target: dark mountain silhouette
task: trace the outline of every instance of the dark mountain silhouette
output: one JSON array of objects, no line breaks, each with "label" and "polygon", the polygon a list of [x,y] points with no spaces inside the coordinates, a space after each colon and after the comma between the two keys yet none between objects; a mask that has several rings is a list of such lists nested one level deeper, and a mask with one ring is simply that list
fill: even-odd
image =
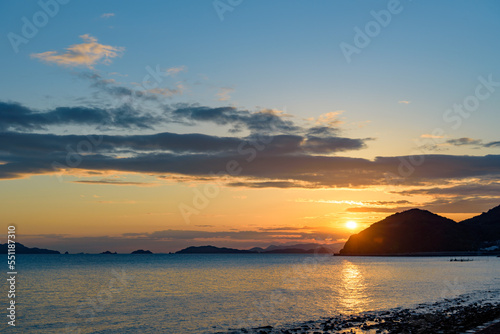
[{"label": "dark mountain silhouette", "polygon": [[132,254],[152,254],[154,253],[149,250],[145,250],[139,249],[140,250],[136,250],[132,252],[130,253]]},{"label": "dark mountain silhouette", "polygon": [[248,250],[242,250],[230,248],[224,248],[226,247],[221,248],[209,245],[207,246],[192,246],[176,252],[176,254],[248,254],[255,253],[255,252]]},{"label": "dark mountain silhouette", "polygon": [[[34,248],[27,247],[20,243],[16,242],[15,253],[18,254],[60,254],[60,252],[58,251],[46,249]],[[7,243],[5,244],[0,244],[0,254],[7,254],[8,252],[8,245]]]},{"label": "dark mountain silhouette", "polygon": [[261,253],[265,251],[266,250],[260,247],[255,247],[248,250],[250,250],[250,251],[258,253]]},{"label": "dark mountain silhouette", "polygon": [[[250,254],[254,253],[267,254],[312,254],[316,253],[323,254],[332,254],[336,248],[329,247],[329,245],[323,245],[311,243],[309,244],[281,245],[279,246],[273,245],[269,246],[265,249],[259,247],[255,247],[249,250],[242,250],[230,248],[223,248],[212,246],[197,246],[199,247],[192,246],[176,252],[176,254],[227,254],[231,253],[238,254]],[[336,244],[331,246],[337,246]]]},{"label": "dark mountain silhouette", "polygon": [[500,206],[498,206],[482,214],[466,220],[460,222],[460,224],[469,228],[471,232],[477,234],[480,241],[487,242],[494,242],[500,240]]},{"label": "dark mountain silhouette", "polygon": [[340,252],[341,255],[386,255],[433,252],[473,251],[478,249],[482,241],[477,227],[470,227],[473,223],[457,223],[452,220],[424,210],[412,209],[392,215],[374,224],[357,234],[351,236]]},{"label": "dark mountain silhouette", "polygon": [[109,255],[116,255],[117,253],[118,252],[114,252],[106,251],[98,254]]}]

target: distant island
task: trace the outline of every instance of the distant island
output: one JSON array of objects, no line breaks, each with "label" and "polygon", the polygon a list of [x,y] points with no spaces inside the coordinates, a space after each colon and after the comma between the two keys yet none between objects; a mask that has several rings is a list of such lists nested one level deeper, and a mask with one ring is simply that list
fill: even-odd
[{"label": "distant island", "polygon": [[140,249],[132,252],[130,253],[132,254],[152,254],[154,253],[149,250],[144,250]]},{"label": "distant island", "polygon": [[183,249],[175,253],[176,254],[242,254],[255,253],[255,252],[248,250],[242,250],[230,248],[223,247],[221,248],[209,245],[207,246],[198,246],[200,247],[193,246]]},{"label": "distant island", "polygon": [[500,205],[485,213],[458,223],[452,220],[425,210],[413,209],[392,215],[372,225],[366,229],[350,237],[339,255],[432,255],[432,253],[461,252],[478,252],[496,254],[500,249]]},{"label": "distant island", "polygon": [[104,255],[116,255],[117,253],[118,252],[114,252],[106,251],[99,254]]},{"label": "distant island", "polygon": [[325,254],[333,254],[337,245],[323,245],[312,243],[308,244],[282,245],[278,246],[274,245],[269,246],[265,249],[258,247],[253,248],[249,250],[243,250],[231,248],[210,246],[212,245],[204,246],[193,246],[180,250],[174,254],[312,254],[316,253]]},{"label": "distant island", "polygon": [[[27,247],[20,243],[16,242],[15,253],[18,254],[60,254],[60,252],[58,251],[46,249],[42,249],[34,247],[34,248]],[[6,243],[4,244],[0,244],[0,253],[3,254],[7,254],[8,252],[8,244]]]}]

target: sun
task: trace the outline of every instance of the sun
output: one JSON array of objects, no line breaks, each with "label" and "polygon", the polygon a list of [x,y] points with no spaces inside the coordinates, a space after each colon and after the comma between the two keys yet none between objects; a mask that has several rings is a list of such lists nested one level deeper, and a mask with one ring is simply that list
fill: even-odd
[{"label": "sun", "polygon": [[347,221],[345,225],[348,229],[352,229],[351,230],[356,228],[357,227],[357,223],[355,221],[349,220],[351,221]]}]

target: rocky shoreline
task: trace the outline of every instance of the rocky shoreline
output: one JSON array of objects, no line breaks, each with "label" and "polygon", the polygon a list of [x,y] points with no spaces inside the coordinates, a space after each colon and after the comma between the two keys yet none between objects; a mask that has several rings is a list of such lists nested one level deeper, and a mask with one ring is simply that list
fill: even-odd
[{"label": "rocky shoreline", "polygon": [[469,296],[464,296],[454,299],[449,299],[431,304],[420,304],[413,308],[401,308],[383,311],[366,312],[355,315],[340,315],[336,317],[300,323],[289,326],[277,327],[268,326],[233,330],[224,333],[229,334],[239,334],[243,333],[260,334],[312,334],[335,333],[355,333],[374,334],[405,333],[439,334],[458,333],[496,333],[497,323],[487,329],[481,330],[500,318],[500,303],[498,299],[490,300],[475,300]]}]

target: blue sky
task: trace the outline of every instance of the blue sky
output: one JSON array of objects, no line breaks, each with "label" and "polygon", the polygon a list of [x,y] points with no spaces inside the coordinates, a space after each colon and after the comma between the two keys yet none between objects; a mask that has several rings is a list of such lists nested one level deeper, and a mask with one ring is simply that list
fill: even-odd
[{"label": "blue sky", "polygon": [[[243,0],[135,2],[129,1],[83,2],[43,1],[12,1],[0,3],[0,61],[4,64],[0,73],[0,134],[5,142],[0,149],[0,175],[10,190],[45,188],[52,174],[44,156],[64,157],[64,147],[56,142],[74,144],[79,137],[88,134],[107,136],[94,156],[83,156],[82,166],[68,166],[68,182],[91,181],[96,183],[76,184],[54,185],[53,198],[64,197],[65,191],[83,196],[101,196],[82,191],[85,186],[108,193],[109,187],[119,187],[108,179],[114,177],[131,188],[124,194],[133,194],[135,188],[150,183],[164,188],[165,201],[172,202],[173,227],[183,223],[175,209],[176,193],[189,200],[193,185],[203,185],[210,168],[218,168],[221,157],[231,154],[226,145],[269,131],[264,125],[277,120],[276,145],[263,151],[268,160],[252,164],[224,188],[220,210],[232,218],[236,213],[224,211],[233,198],[251,198],[254,191],[278,206],[298,198],[314,197],[311,188],[329,192],[317,200],[322,203],[331,199],[365,203],[366,207],[382,199],[393,204],[383,210],[365,211],[367,221],[374,221],[384,212],[409,207],[425,207],[451,214],[471,214],[473,209],[457,209],[465,199],[479,203],[478,212],[498,201],[497,197],[471,191],[469,198],[450,190],[445,204],[424,191],[430,187],[463,187],[469,182],[497,188],[498,173],[495,161],[499,156],[500,56],[500,3],[496,1],[283,1]],[[428,163],[403,181],[404,190],[392,193],[377,181],[384,168],[396,172],[401,157],[416,154],[434,155]],[[297,170],[279,170],[277,157],[296,158]],[[48,18],[32,36],[25,36],[26,23]],[[207,168],[182,167],[188,153],[205,157],[193,164]],[[352,196],[333,192],[335,188],[347,188],[372,189]],[[367,46],[356,45],[358,27],[370,39]],[[459,114],[452,107],[473,101],[479,104]],[[340,46],[348,44],[359,49],[347,60]],[[358,171],[344,180],[332,176],[350,169]],[[305,189],[289,198],[282,188]],[[389,12],[391,20],[384,26],[377,22],[375,16],[386,17]],[[236,206],[250,212],[256,201]],[[159,223],[151,220],[146,230],[151,234]],[[317,224],[322,226],[332,218],[325,213]],[[177,154],[163,161],[154,153]],[[53,9],[59,7],[53,16],[46,15],[42,7]],[[348,206],[331,209],[342,217]],[[142,201],[123,198],[121,204]],[[217,228],[224,229],[209,217],[205,217]],[[148,152],[156,144],[164,150]],[[318,159],[328,160],[328,168],[319,163]],[[77,54],[69,55],[68,48],[76,48]],[[131,163],[121,158],[142,158]],[[155,189],[141,199],[150,200]],[[440,169],[449,171],[449,176],[439,174]],[[12,42],[13,38],[24,38],[22,43]],[[157,81],[150,73],[162,73]],[[116,136],[128,136],[126,143]],[[34,151],[46,154],[34,158]],[[201,150],[200,140],[208,143]],[[83,224],[78,235],[85,235]],[[472,163],[468,156],[478,157]],[[316,168],[327,168],[315,174]]]},{"label": "blue sky", "polygon": [[[353,54],[351,64],[347,63],[338,44],[344,42],[353,44],[354,27],[362,28],[373,19],[371,11],[378,12],[387,8],[389,1],[313,1],[262,1],[242,2],[231,11],[223,12],[224,21],[220,21],[212,1],[170,1],[140,4],[110,1],[98,6],[75,2],[60,6],[59,11],[28,43],[19,45],[19,53],[14,53],[7,38],[2,39],[2,62],[9,65],[4,68],[0,97],[38,108],[76,103],[75,99],[89,94],[88,83],[78,79],[74,74],[86,68],[65,68],[44,64],[30,57],[34,53],[63,49],[81,42],[78,36],[88,34],[98,39],[99,43],[126,48],[122,56],[113,60],[112,64],[96,66],[95,70],[107,77],[114,71],[128,77],[113,77],[125,83],[140,82],[148,74],[146,66],[167,68],[185,66],[187,71],[173,79],[161,83],[166,86],[182,82],[190,91],[173,99],[182,102],[195,102],[213,106],[230,104],[251,110],[262,108],[286,109],[288,113],[305,118],[343,109],[345,118],[352,123],[372,121],[365,133],[371,137],[380,137],[383,132],[390,131],[405,140],[406,135],[417,136],[431,125],[440,126],[442,112],[456,101],[460,101],[474,89],[478,76],[496,73],[500,45],[495,42],[499,28],[500,5],[494,1],[476,3],[469,1],[444,1],[437,3],[421,1],[400,1],[400,14],[393,14],[391,20],[360,54]],[[499,119],[494,110],[500,98],[496,96],[484,103],[479,114],[489,113],[487,118],[480,115],[453,136],[485,136],[484,140],[494,140],[492,124]],[[21,17],[31,18],[41,7],[35,2],[1,4],[5,8],[1,26],[2,34],[20,33],[23,24]],[[233,90],[228,101],[217,101],[216,92],[223,87]],[[411,101],[411,105],[397,104],[401,100]],[[107,18],[101,16],[106,13],[115,14]]]}]

